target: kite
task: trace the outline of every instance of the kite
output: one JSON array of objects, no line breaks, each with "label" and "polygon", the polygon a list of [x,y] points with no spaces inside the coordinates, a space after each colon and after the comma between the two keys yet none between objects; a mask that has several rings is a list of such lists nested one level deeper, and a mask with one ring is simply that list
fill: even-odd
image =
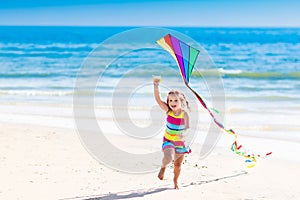
[{"label": "kite", "polygon": [[208,112],[212,118],[215,124],[226,132],[234,137],[234,141],[231,146],[231,150],[238,155],[242,156],[246,159],[245,163],[248,168],[255,166],[258,157],[264,157],[269,156],[272,152],[267,153],[264,155],[249,153],[246,150],[242,149],[242,145],[238,145],[237,140],[237,135],[234,130],[226,128],[222,123],[217,120],[214,114],[215,109],[211,107],[207,106],[207,104],[201,96],[194,90],[189,86],[189,81],[195,64],[200,51],[185,43],[181,41],[175,37],[170,34],[168,34],[156,41],[161,47],[170,53],[175,60],[178,66],[183,80],[188,89],[196,96],[198,100],[202,105]]}]

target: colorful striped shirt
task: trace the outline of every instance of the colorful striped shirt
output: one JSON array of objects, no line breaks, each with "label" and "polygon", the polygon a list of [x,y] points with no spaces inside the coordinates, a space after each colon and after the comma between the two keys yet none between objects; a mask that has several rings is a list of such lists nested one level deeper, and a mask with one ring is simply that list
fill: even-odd
[{"label": "colorful striped shirt", "polygon": [[166,127],[164,135],[163,144],[162,146],[163,150],[167,148],[174,148],[177,154],[178,153],[190,153],[190,148],[185,146],[185,144],[183,140],[182,139],[182,133],[185,129],[185,122],[184,117],[185,113],[183,110],[179,115],[175,115],[173,111],[171,110],[167,113],[166,126]]}]

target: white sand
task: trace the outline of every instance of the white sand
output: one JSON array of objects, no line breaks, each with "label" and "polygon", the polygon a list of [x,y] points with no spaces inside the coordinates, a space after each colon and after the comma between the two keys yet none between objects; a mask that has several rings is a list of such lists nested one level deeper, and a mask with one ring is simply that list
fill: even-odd
[{"label": "white sand", "polygon": [[[20,104],[2,104],[0,108],[0,189],[0,199],[116,199],[224,199],[243,200],[270,199],[274,200],[291,199],[300,199],[300,189],[298,181],[300,174],[299,168],[300,164],[299,156],[300,150],[300,145],[299,141],[287,138],[285,140],[242,137],[241,140],[251,147],[261,150],[272,150],[275,154],[266,159],[260,160],[254,168],[249,169],[245,167],[242,159],[230,151],[228,146],[232,141],[230,136],[223,136],[212,153],[204,159],[199,159],[199,144],[192,145],[193,153],[186,157],[180,178],[180,190],[173,190],[172,179],[172,165],[166,170],[165,180],[161,181],[157,179],[157,172],[144,174],[134,175],[113,170],[96,161],[83,147],[75,130],[71,107],[39,106]],[[131,143],[127,145],[134,148],[143,148],[138,144]],[[107,118],[107,126],[111,126],[112,122]],[[125,136],[113,136],[122,140]]]}]

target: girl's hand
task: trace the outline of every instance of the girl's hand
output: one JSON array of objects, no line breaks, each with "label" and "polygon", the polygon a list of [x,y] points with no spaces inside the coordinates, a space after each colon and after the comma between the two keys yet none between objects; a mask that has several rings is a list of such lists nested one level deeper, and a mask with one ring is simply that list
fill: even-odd
[{"label": "girl's hand", "polygon": [[160,81],[161,81],[161,77],[159,76],[153,76],[153,84],[155,85],[159,85]]},{"label": "girl's hand", "polygon": [[184,141],[189,137],[190,131],[189,129],[184,129],[186,130],[182,131],[181,135],[180,133],[180,138]]}]

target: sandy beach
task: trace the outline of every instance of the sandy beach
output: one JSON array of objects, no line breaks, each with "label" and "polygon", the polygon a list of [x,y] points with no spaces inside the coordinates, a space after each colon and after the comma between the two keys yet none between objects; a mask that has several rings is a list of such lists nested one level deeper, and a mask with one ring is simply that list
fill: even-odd
[{"label": "sandy beach", "polygon": [[[232,142],[230,136],[222,136],[213,152],[204,159],[199,158],[200,145],[195,142],[192,146],[193,152],[185,158],[179,182],[180,190],[174,190],[172,182],[173,175],[171,166],[166,170],[165,180],[161,181],[157,178],[157,172],[140,174],[130,174],[111,169],[94,159],[83,146],[74,126],[71,106],[35,105],[18,103],[14,104],[6,104],[2,103],[0,107],[0,122],[1,126],[0,135],[0,199],[47,199],[51,200],[58,199],[145,199],[224,199],[228,200],[293,199],[300,199],[298,180],[300,176],[299,169],[300,165],[299,154],[300,144],[298,139],[285,139],[250,137],[243,136],[243,140],[252,147],[263,146],[262,150],[272,150],[274,154],[266,159],[259,159],[257,165],[253,168],[245,168],[244,159],[231,152],[228,145]],[[136,143],[127,143],[128,147],[138,149],[143,147]],[[113,135],[114,140],[124,140],[124,136]],[[112,122],[107,118],[107,127]]]}]

